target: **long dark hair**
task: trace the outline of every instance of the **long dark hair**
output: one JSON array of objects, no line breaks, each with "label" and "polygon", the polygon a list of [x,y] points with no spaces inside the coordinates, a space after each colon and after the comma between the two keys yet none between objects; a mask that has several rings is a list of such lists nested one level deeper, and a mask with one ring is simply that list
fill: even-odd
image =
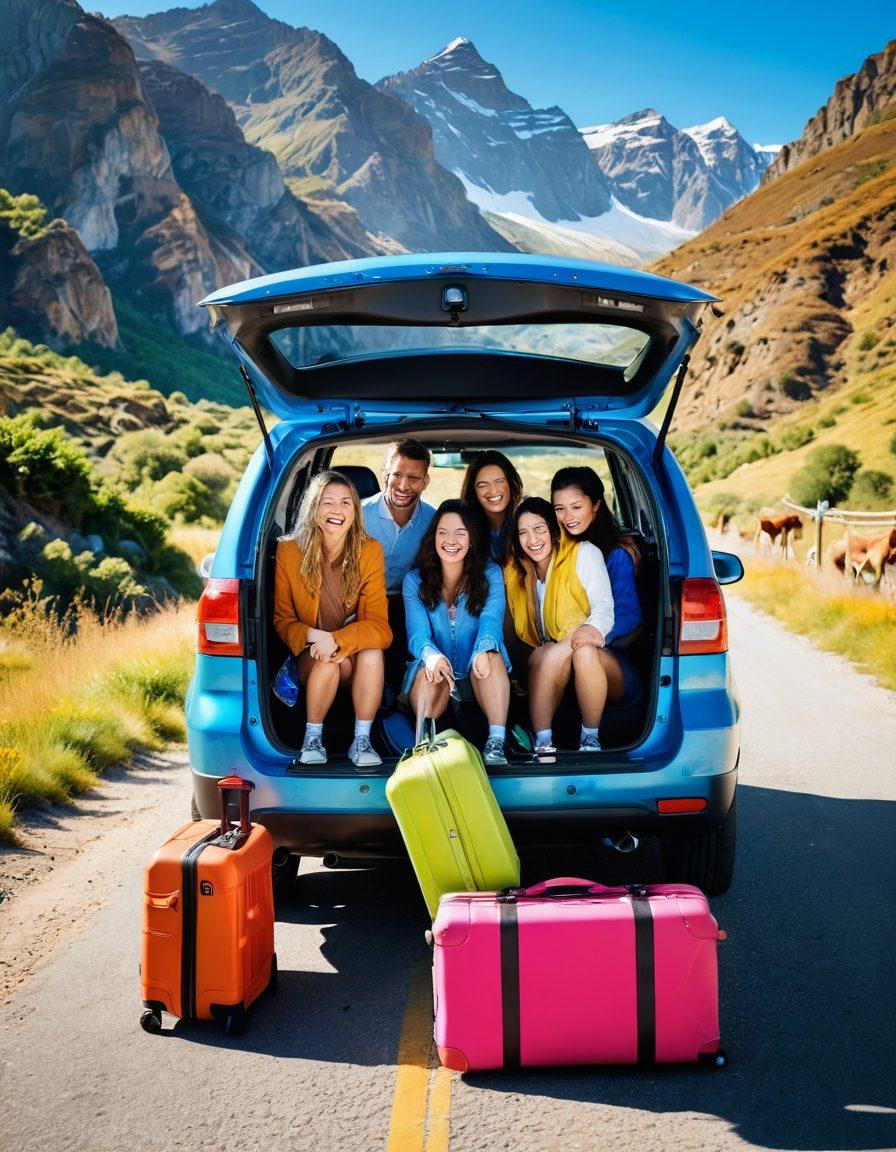
[{"label": "long dark hair", "polygon": [[455,513],[460,517],[469,535],[469,549],[464,559],[458,595],[465,593],[468,611],[475,616],[480,615],[486,603],[488,592],[486,565],[481,546],[478,524],[471,509],[461,499],[447,499],[440,504],[421,542],[414,565],[419,570],[421,579],[419,595],[423,604],[430,610],[435,609],[442,598],[442,566],[435,547],[436,533],[441,519],[448,514]]},{"label": "long dark hair", "polygon": [[502,533],[502,541],[505,551],[507,544],[507,526],[522,496],[523,484],[521,476],[511,461],[501,452],[494,450],[485,450],[477,454],[469,464],[463,479],[460,497],[471,509],[476,519],[482,550],[488,556],[491,528],[484,509],[477,497],[475,487],[478,476],[482,469],[489,466],[497,466],[504,474],[510,490],[510,496],[507,515]]},{"label": "long dark hair", "polygon": [[529,496],[522,500],[515,510],[508,524],[507,535],[507,547],[508,553],[520,575],[525,579],[526,573],[526,565],[532,565],[534,561],[524,552],[519,539],[519,522],[522,515],[528,513],[542,517],[548,525],[553,550],[556,551],[559,546],[561,537],[561,529],[552,505],[540,496]]},{"label": "long dark hair", "polygon": [[594,469],[588,466],[571,466],[560,469],[554,476],[551,483],[551,495],[560,490],[567,488],[578,488],[594,503],[600,502],[595,519],[586,531],[576,538],[589,541],[600,549],[606,559],[615,548],[631,543],[630,538],[625,535],[604,498],[604,485]]}]

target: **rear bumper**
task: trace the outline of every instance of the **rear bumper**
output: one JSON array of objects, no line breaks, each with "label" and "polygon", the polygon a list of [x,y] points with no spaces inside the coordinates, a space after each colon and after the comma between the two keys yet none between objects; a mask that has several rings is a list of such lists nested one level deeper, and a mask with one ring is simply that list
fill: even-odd
[{"label": "rear bumper", "polygon": [[[521,845],[593,843],[597,836],[620,830],[663,837],[690,836],[718,826],[729,810],[737,781],[737,748],[733,745],[716,773],[691,775],[671,765],[657,771],[492,776],[492,784],[516,842]],[[396,824],[385,797],[386,777],[342,776],[262,776],[240,768],[257,785],[252,794],[252,818],[268,828],[276,844],[305,855],[320,856],[328,852],[364,856],[396,856],[405,854]],[[216,778],[193,773],[194,792],[202,816],[214,817],[218,803]],[[657,799],[703,797],[708,806],[699,813],[661,815],[657,809]]]}]

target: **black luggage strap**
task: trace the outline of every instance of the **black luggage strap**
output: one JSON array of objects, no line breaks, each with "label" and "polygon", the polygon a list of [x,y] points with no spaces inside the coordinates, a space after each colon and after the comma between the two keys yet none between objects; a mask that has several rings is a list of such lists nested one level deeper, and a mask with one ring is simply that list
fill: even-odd
[{"label": "black luggage strap", "polygon": [[519,940],[517,906],[514,900],[499,899],[500,953],[500,964],[502,1003],[503,1067],[507,1070],[520,1070],[520,996],[519,973]]},{"label": "black luggage strap", "polygon": [[643,886],[629,885],[628,890],[630,894],[634,918],[635,942],[637,1021],[637,1060],[639,1065],[654,1063],[656,1058],[655,981],[654,930],[652,911],[647,891]]}]

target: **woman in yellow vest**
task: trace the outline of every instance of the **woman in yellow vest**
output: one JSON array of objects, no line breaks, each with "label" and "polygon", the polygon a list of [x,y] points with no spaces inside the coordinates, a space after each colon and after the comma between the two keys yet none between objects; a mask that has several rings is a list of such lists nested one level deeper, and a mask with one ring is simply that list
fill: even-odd
[{"label": "woman in yellow vest", "polygon": [[598,730],[611,687],[601,650],[614,622],[613,597],[603,556],[598,547],[586,541],[575,541],[562,533],[551,503],[539,497],[528,497],[519,504],[509,526],[509,558],[504,568],[507,603],[517,636],[532,649],[529,659],[529,702],[536,754],[553,752],[552,721],[571,676],[582,716],[580,751],[600,751]]}]

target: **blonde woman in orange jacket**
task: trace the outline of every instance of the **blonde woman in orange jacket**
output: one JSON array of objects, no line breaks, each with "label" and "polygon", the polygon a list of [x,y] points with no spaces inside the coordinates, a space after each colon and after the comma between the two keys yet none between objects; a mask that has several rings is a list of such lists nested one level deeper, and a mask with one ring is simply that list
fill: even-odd
[{"label": "blonde woman in orange jacket", "polygon": [[358,494],[350,481],[337,471],[328,470],[314,477],[305,491],[294,532],[280,540],[277,548],[274,597],[274,626],[281,639],[299,659],[299,677],[306,690],[306,727],[299,759],[304,765],[326,764],[327,754],[322,741],[323,722],[341,684],[350,683],[356,718],[354,738],[347,755],[357,767],[377,767],[382,761],[370,743],[371,725],[382,698],[384,679],[384,651],[393,641],[388,619],[384,555],[380,544],[366,535]]}]

